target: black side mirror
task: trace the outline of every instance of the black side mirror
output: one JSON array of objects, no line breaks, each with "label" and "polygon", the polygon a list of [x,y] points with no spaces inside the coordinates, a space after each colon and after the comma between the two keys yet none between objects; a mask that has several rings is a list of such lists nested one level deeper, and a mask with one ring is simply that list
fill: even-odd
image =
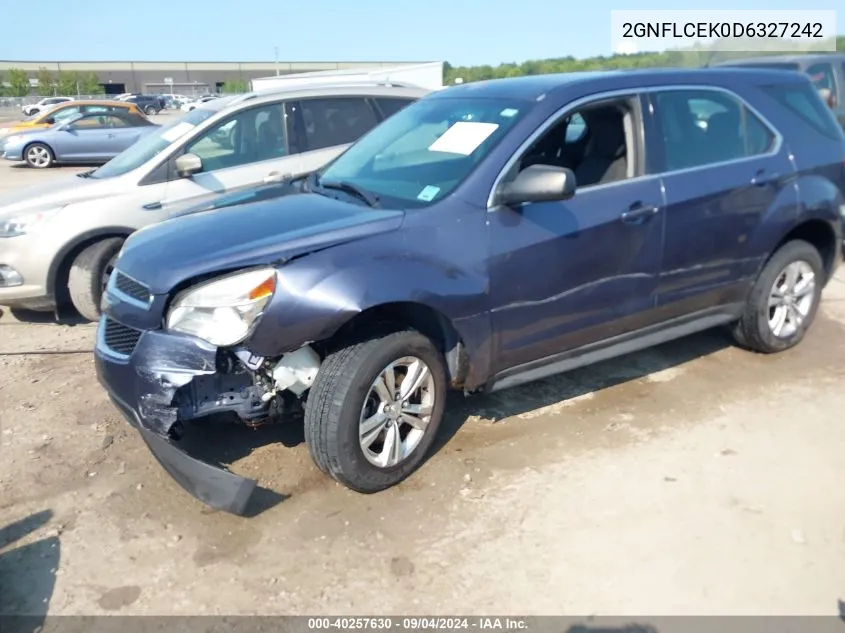
[{"label": "black side mirror", "polygon": [[532,202],[555,201],[561,201],[569,199],[575,195],[576,187],[576,181],[573,171],[567,168],[545,165],[532,165],[521,171],[514,180],[503,185],[498,194],[498,203],[511,206]]},{"label": "black side mirror", "polygon": [[54,117],[50,116],[51,117],[47,117],[44,121],[46,124],[51,125],[55,124],[56,121]]}]

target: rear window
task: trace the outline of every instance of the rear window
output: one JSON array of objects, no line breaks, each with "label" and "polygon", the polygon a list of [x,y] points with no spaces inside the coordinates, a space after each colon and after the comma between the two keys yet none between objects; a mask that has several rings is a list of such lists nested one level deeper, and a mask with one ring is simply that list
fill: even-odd
[{"label": "rear window", "polygon": [[790,84],[762,86],[763,91],[767,93],[782,105],[789,109],[800,118],[815,129],[830,138],[839,139],[845,138],[842,129],[828,106],[824,103],[819,95],[810,84]]}]

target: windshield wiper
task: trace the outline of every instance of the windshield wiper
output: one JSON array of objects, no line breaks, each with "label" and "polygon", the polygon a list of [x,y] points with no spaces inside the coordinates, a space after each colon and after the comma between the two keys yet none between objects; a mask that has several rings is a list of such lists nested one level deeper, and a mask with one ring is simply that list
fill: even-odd
[{"label": "windshield wiper", "polygon": [[87,171],[78,173],[76,177],[85,178],[90,178],[92,175],[96,170],[96,168]]},{"label": "windshield wiper", "polygon": [[353,195],[364,201],[370,207],[376,208],[380,204],[378,196],[358,186],[346,181],[318,181],[319,188],[328,189],[333,189],[340,190]]}]

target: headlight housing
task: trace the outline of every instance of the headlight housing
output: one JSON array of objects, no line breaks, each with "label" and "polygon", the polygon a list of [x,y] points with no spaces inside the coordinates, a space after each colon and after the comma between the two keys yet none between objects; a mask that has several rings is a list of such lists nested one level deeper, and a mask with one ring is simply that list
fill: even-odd
[{"label": "headlight housing", "polygon": [[275,291],[277,283],[277,271],[271,266],[228,275],[199,285],[178,294],[167,314],[166,325],[168,330],[196,336],[218,347],[228,347],[241,342],[249,335]]},{"label": "headlight housing", "polygon": [[35,226],[46,220],[57,212],[59,209],[54,210],[22,214],[8,218],[0,218],[0,238],[5,238],[14,237],[26,234]]},{"label": "headlight housing", "polygon": [[4,145],[9,146],[16,144],[20,142],[22,138],[20,135],[12,135],[6,137],[2,139]]}]

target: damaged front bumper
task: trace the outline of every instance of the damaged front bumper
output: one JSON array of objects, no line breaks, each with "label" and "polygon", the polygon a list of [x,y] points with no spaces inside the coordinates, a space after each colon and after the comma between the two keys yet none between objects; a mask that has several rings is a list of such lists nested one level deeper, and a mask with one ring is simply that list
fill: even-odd
[{"label": "damaged front bumper", "polygon": [[195,338],[156,331],[135,330],[104,316],[98,325],[95,355],[97,376],[112,400],[133,427],[137,429],[157,461],[188,492],[209,506],[238,515],[243,515],[257,482],[192,457],[176,444],[182,433],[182,422],[222,411],[234,411],[244,419],[264,417],[268,405],[255,395],[249,374],[231,374],[220,370],[221,358],[217,348]]}]

